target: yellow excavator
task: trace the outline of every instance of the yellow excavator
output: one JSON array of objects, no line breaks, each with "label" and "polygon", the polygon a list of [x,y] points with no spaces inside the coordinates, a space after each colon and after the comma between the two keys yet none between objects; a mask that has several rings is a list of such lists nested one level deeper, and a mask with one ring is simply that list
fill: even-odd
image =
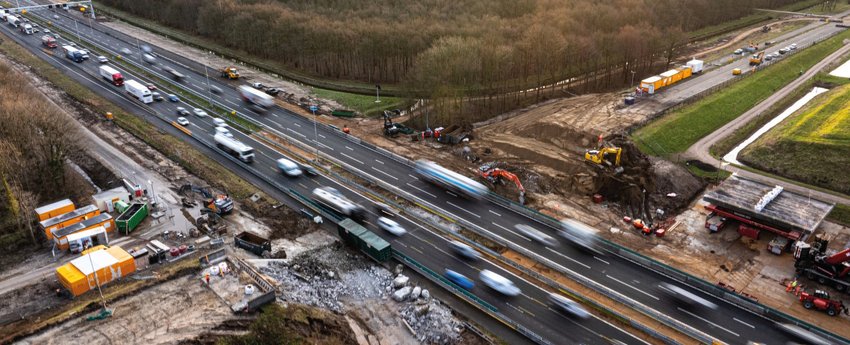
[{"label": "yellow excavator", "polygon": [[221,74],[221,77],[223,77],[234,80],[239,79],[240,75],[236,68],[231,66],[229,66],[220,70]]},{"label": "yellow excavator", "polygon": [[587,150],[585,154],[585,161],[593,164],[601,168],[606,165],[609,166],[614,167],[615,174],[622,172],[623,168],[619,166],[622,153],[622,148],[618,147],[603,147],[599,149]]}]

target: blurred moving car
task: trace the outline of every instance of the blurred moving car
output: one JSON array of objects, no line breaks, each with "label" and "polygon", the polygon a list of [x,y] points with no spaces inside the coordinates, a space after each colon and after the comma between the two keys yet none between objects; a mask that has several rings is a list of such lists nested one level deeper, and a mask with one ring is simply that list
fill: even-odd
[{"label": "blurred moving car", "polygon": [[178,115],[181,116],[189,116],[191,115],[189,111],[182,107],[177,107],[176,110]]},{"label": "blurred moving car", "polygon": [[515,296],[520,295],[521,291],[518,287],[514,285],[512,281],[494,272],[485,269],[480,272],[479,278],[484,284],[502,294],[509,296]]},{"label": "blurred moving car", "polygon": [[181,100],[174,94],[168,94],[168,96],[167,97],[170,102],[178,102]]},{"label": "blurred moving car", "polygon": [[444,275],[447,279],[460,287],[466,290],[470,290],[474,288],[474,282],[467,277],[459,273],[452,270],[446,269]]},{"label": "blurred moving car", "polygon": [[208,115],[205,111],[199,108],[194,108],[193,111],[194,114],[199,117],[207,117]]},{"label": "blurred moving car", "polygon": [[719,308],[716,304],[701,297],[682,288],[666,282],[659,285],[665,290],[666,293],[672,297],[678,302],[690,307],[702,307],[713,310]]},{"label": "blurred moving car", "polygon": [[384,217],[379,217],[377,221],[378,227],[396,236],[404,235],[407,231],[396,222],[388,218]]},{"label": "blurred moving car", "polygon": [[184,117],[178,117],[177,119],[177,123],[184,126],[188,126],[190,124],[188,120]]},{"label": "blurred moving car", "polygon": [[833,343],[799,326],[791,324],[780,323],[776,323],[775,326],[780,330],[784,332],[794,339],[804,344],[819,345],[832,345]]},{"label": "blurred moving car", "polygon": [[291,177],[298,177],[303,173],[298,164],[288,159],[284,158],[277,159],[277,165],[280,170],[285,174]]},{"label": "blurred moving car", "polygon": [[231,138],[233,138],[233,134],[230,132],[228,128],[224,127],[215,127],[215,131],[217,134],[221,134],[226,137]]},{"label": "blurred moving car", "polygon": [[226,123],[224,119],[214,117],[213,119],[212,117],[212,121],[214,125],[214,126],[218,127],[220,126],[224,127],[228,125]]},{"label": "blurred moving car", "polygon": [[476,260],[480,258],[480,253],[467,244],[457,241],[450,241],[449,245],[452,250],[460,256],[472,260]]},{"label": "blurred moving car", "polygon": [[108,63],[108,61],[109,61],[107,57],[100,55],[102,56],[98,56],[97,59],[100,63]]},{"label": "blurred moving car", "polygon": [[582,307],[579,303],[559,294],[551,293],[548,297],[549,301],[556,307],[561,310],[571,315],[582,319],[586,319],[590,317],[590,313]]},{"label": "blurred moving car", "polygon": [[523,224],[517,224],[513,227],[522,234],[533,240],[546,246],[553,247],[559,244],[557,240],[553,237],[539,230],[527,225]]}]

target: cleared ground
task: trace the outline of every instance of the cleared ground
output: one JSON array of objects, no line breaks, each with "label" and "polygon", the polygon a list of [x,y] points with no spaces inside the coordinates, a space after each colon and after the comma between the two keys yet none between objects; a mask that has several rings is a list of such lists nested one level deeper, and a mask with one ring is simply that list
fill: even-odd
[{"label": "cleared ground", "polygon": [[739,159],[747,165],[785,177],[844,193],[850,193],[850,175],[845,171],[850,164],[850,86],[840,86],[816,98],[811,104],[776,127],[743,151]]}]

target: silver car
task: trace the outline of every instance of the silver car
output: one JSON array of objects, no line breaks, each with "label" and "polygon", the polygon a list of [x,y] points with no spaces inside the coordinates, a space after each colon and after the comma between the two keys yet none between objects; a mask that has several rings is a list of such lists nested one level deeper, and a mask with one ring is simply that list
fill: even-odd
[{"label": "silver car", "polygon": [[716,304],[673,284],[667,283],[663,283],[659,285],[665,292],[679,302],[693,307],[700,306],[708,309],[715,310],[719,307]]},{"label": "silver car", "polygon": [[480,272],[479,278],[484,284],[502,294],[509,296],[516,296],[521,294],[521,290],[516,286],[508,279],[494,272],[485,269]]},{"label": "silver car", "polygon": [[549,302],[557,308],[578,318],[582,319],[586,319],[590,317],[590,313],[582,307],[579,303],[561,295],[552,293],[548,295]]},{"label": "silver car", "polygon": [[480,253],[467,244],[457,241],[450,241],[449,245],[452,250],[460,256],[472,260],[476,260],[480,258]]},{"label": "silver car", "polygon": [[396,222],[390,219],[383,217],[379,217],[377,221],[378,227],[396,236],[400,236],[404,235],[407,231]]},{"label": "silver car", "polygon": [[515,224],[515,229],[525,236],[529,238],[546,246],[551,247],[558,246],[559,242],[553,237],[545,233],[530,226],[523,224]]}]

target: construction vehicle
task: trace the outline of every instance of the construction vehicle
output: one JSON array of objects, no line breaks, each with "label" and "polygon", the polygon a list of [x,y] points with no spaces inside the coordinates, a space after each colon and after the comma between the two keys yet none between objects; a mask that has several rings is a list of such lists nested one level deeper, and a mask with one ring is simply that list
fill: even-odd
[{"label": "construction vehicle", "polygon": [[749,65],[752,66],[757,66],[761,64],[762,64],[765,52],[763,51],[760,52],[751,56],[749,60]]},{"label": "construction vehicle", "polygon": [[230,79],[235,80],[239,79],[240,75],[236,68],[232,66],[228,66],[220,70],[221,76]]},{"label": "construction vehicle", "polygon": [[620,163],[622,152],[622,148],[618,147],[607,147],[603,145],[599,149],[587,150],[585,154],[585,161],[599,167],[607,166],[614,167],[614,173],[618,174],[624,170],[620,165]]},{"label": "construction vehicle", "polygon": [[842,301],[830,299],[829,293],[822,290],[815,290],[814,293],[810,294],[806,292],[801,292],[800,299],[805,309],[815,309],[825,311],[830,316],[837,316],[842,310],[845,314],[849,314],[847,308],[844,306]]},{"label": "construction vehicle", "polygon": [[823,285],[830,285],[840,292],[850,291],[850,277],[847,276],[850,271],[850,247],[832,255],[826,255],[826,249],[828,244],[828,240],[816,238],[811,245],[805,243],[799,242],[795,245],[794,255],[796,260],[795,267],[797,273],[803,275],[810,280],[814,280]]},{"label": "construction vehicle", "polygon": [[503,184],[505,180],[513,182],[519,191],[519,203],[524,204],[525,189],[519,179],[516,175],[506,170],[494,167],[488,164],[480,167],[479,170],[481,176],[490,182],[494,184],[501,181]]},{"label": "construction vehicle", "polygon": [[207,188],[197,186],[189,184],[181,186],[180,190],[181,194],[187,195],[191,192],[197,193],[202,195],[204,199],[203,202],[204,208],[200,211],[203,213],[211,213],[221,215],[231,212],[233,208],[233,201],[228,195],[224,194],[213,195]]},{"label": "construction vehicle", "polygon": [[740,75],[742,74],[742,70],[738,68],[736,68],[732,70],[732,74],[735,75]]},{"label": "construction vehicle", "polygon": [[44,35],[41,39],[42,39],[42,45],[48,48],[53,49],[58,47],[55,38],[48,35]]},{"label": "construction vehicle", "polygon": [[412,134],[414,131],[410,128],[399,123],[394,123],[391,118],[393,115],[400,116],[401,114],[400,110],[394,110],[392,111],[386,110],[383,112],[384,120],[384,135],[388,137],[394,137],[400,133],[405,134]]},{"label": "construction vehicle", "polygon": [[235,245],[248,251],[253,253],[258,256],[265,258],[271,258],[271,252],[272,250],[270,240],[251,233],[246,231],[234,236]]},{"label": "construction vehicle", "polygon": [[762,33],[768,33],[771,29],[772,28],[766,25],[765,24],[762,28]]}]

